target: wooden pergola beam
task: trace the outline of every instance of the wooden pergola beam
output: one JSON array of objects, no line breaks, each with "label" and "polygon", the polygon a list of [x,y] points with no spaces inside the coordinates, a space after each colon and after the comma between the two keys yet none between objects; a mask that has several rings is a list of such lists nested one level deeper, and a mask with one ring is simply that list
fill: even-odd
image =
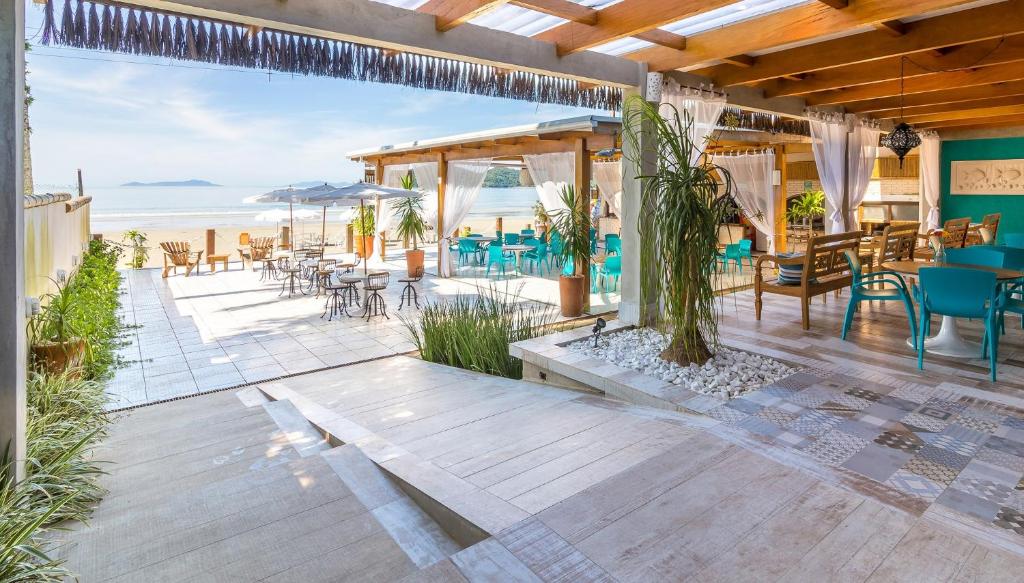
[{"label": "wooden pergola beam", "polygon": [[552,45],[522,36],[469,24],[462,25],[443,34],[436,32],[436,16],[367,0],[307,0],[284,2],[280,0],[121,0],[121,4],[147,7],[189,16],[233,22],[240,24],[357,43],[388,49],[546,75],[551,75],[616,87],[634,87],[643,82],[637,64],[623,58],[591,52],[559,57]]},{"label": "wooden pergola beam", "polygon": [[739,67],[746,68],[752,67],[756,62],[756,57],[748,55],[743,54],[739,55],[734,55],[720,59],[727,64]]},{"label": "wooden pergola beam", "polygon": [[765,91],[766,97],[790,96],[844,88],[899,78],[902,64],[905,78],[924,76],[943,71],[951,71],[967,67],[983,67],[1010,63],[1024,60],[1024,34],[999,40],[992,40],[971,44],[939,57],[925,53],[914,54],[908,57],[900,56],[881,59],[808,73],[800,82],[773,80],[760,85]]},{"label": "wooden pergola beam", "polygon": [[[1008,81],[1024,80],[1024,63],[1016,62],[1010,64],[977,69],[940,73],[908,79],[903,84],[903,89],[906,94],[914,94],[945,90],[951,87],[960,87],[979,86]],[[899,96],[902,84],[896,80],[863,85],[846,89],[822,92],[808,95],[804,97],[809,105],[839,105],[883,97]]]},{"label": "wooden pergola beam", "polygon": [[598,20],[598,10],[567,0],[509,0],[509,4],[518,6],[585,25],[595,25]]},{"label": "wooden pergola beam", "polygon": [[657,45],[680,51],[686,50],[686,37],[660,29],[656,28],[647,31],[634,34],[633,37]]},{"label": "wooden pergola beam", "polygon": [[904,120],[911,124],[931,123],[958,120],[980,120],[986,118],[995,118],[1016,115],[1024,115],[1024,104],[1011,105],[968,109],[912,116],[906,116]]},{"label": "wooden pergola beam", "polygon": [[906,30],[906,25],[902,22],[898,20],[882,21],[874,25],[875,29],[892,36],[898,37],[905,34]]},{"label": "wooden pergola beam", "polygon": [[842,9],[846,8],[849,4],[849,0],[817,0],[820,2],[832,8],[838,9]]},{"label": "wooden pergola beam", "polygon": [[[1024,30],[1024,0],[1002,2],[905,24],[905,33],[898,37],[876,31],[867,32],[813,44],[761,55],[754,66],[747,69],[737,69],[724,64],[693,71],[714,80],[716,84],[723,86],[754,83],[784,76],[925,51],[1017,34]],[[906,5],[917,6],[913,1]]]},{"label": "wooden pergola beam", "polygon": [[[669,2],[662,0],[624,0],[599,11],[596,25],[586,25],[575,22],[569,22],[536,35],[532,38],[556,44],[559,55],[565,55],[581,51],[619,39],[632,36],[733,3],[735,0],[676,0]],[[679,54],[680,50],[659,45],[659,49]]]},{"label": "wooden pergola beam", "polygon": [[508,0],[429,0],[417,10],[435,16],[436,29],[443,32],[455,28],[489,12],[506,3]]},{"label": "wooden pergola beam", "polygon": [[[1024,105],[1024,94],[1002,97],[986,98],[975,100],[910,107],[905,107],[902,114],[908,117],[922,115],[960,111],[967,109],[974,109],[1015,105]],[[894,119],[900,117],[901,111],[899,107],[873,112],[870,116],[877,119]]]},{"label": "wooden pergola beam", "polygon": [[[903,98],[903,105],[907,108],[945,104],[953,104],[988,98],[1024,95],[1024,81],[1012,81],[990,85],[955,88],[925,93],[908,95]],[[851,113],[870,113],[889,110],[897,110],[900,106],[900,100],[897,96],[880,98],[845,104],[846,110]]]},{"label": "wooden pergola beam", "polygon": [[1007,116],[981,119],[953,120],[947,120],[922,124],[916,127],[920,129],[938,129],[949,128],[964,129],[999,126],[1014,125],[1024,125],[1024,115],[1011,115]]}]

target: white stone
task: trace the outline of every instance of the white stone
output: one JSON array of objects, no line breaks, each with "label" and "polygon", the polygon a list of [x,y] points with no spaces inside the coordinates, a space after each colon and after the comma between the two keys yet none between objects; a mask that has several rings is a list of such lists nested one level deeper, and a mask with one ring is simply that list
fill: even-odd
[{"label": "white stone", "polygon": [[604,360],[625,368],[629,368],[666,382],[686,387],[691,391],[726,399],[739,396],[793,374],[796,370],[776,360],[763,356],[720,347],[712,358],[702,364],[694,363],[684,366],[661,359],[660,354],[667,347],[669,338],[655,330],[647,328],[635,328],[602,335],[595,349],[592,338],[570,344],[570,349],[590,357]]}]

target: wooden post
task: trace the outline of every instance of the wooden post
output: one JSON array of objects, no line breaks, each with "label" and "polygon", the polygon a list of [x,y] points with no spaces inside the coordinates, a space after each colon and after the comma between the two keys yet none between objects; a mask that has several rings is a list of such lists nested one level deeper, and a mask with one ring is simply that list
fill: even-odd
[{"label": "wooden post", "polygon": [[345,253],[354,253],[354,232],[353,225],[350,223],[346,225],[346,238]]},{"label": "wooden post", "polygon": [[442,248],[446,245],[445,236],[444,214],[445,210],[445,196],[447,177],[447,162],[444,153],[442,152],[437,154],[438,161],[437,208],[437,220],[436,231],[438,239],[438,269],[437,273],[438,277],[442,277],[442,268],[441,264],[443,259]]},{"label": "wooden post", "polygon": [[[588,219],[584,224],[584,236],[589,240],[590,218],[590,205],[591,161],[585,138],[576,138],[574,146],[574,166],[575,170],[574,183],[578,208]],[[584,296],[583,305],[584,311],[588,311],[590,307],[590,261],[586,259],[574,258],[575,274],[584,276]]]},{"label": "wooden post", "polygon": [[[384,165],[382,159],[377,159],[375,166],[375,180],[378,185],[384,185]],[[386,260],[386,233],[382,232],[379,237],[380,241],[380,257],[382,261]],[[375,229],[378,224],[381,218],[381,202],[379,196],[375,198]]]},{"label": "wooden post", "polygon": [[776,254],[787,251],[787,222],[786,218],[787,204],[787,159],[785,145],[779,145],[775,151],[775,165],[780,174],[780,186],[777,187],[777,196],[775,208],[775,220],[774,229],[775,251]]},{"label": "wooden post", "polygon": [[501,232],[502,234],[504,233],[503,226],[503,219],[502,217],[498,217],[496,221],[496,232]]},{"label": "wooden post", "polygon": [[84,196],[84,187],[82,171],[81,169],[77,169],[77,174],[78,194],[79,198]]},{"label": "wooden post", "polygon": [[[216,236],[215,229],[206,229],[205,234],[205,253],[208,265],[213,265],[212,256],[216,255],[215,248],[215,240]],[[198,272],[198,265],[197,267],[197,274]],[[211,273],[213,269],[211,266]]]}]

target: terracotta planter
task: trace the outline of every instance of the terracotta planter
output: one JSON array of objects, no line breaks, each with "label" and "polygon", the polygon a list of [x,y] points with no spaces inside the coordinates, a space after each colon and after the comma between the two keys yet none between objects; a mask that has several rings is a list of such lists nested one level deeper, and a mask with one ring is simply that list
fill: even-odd
[{"label": "terracotta planter", "polygon": [[73,339],[66,342],[49,342],[33,345],[31,349],[34,361],[43,371],[53,374],[60,374],[71,369],[74,376],[80,375],[80,368],[84,360],[86,345],[85,339]]},{"label": "terracotta planter", "polygon": [[361,257],[366,258],[370,256],[373,252],[374,244],[374,236],[360,236],[355,238],[356,244],[356,251]]},{"label": "terracotta planter", "polygon": [[567,317],[577,317],[583,314],[584,299],[584,295],[586,280],[583,276],[571,276],[561,275],[559,281],[560,295],[561,315]]},{"label": "terracotta planter", "polygon": [[407,272],[409,277],[415,277],[417,270],[422,270],[424,265],[424,250],[420,249],[406,251]]}]

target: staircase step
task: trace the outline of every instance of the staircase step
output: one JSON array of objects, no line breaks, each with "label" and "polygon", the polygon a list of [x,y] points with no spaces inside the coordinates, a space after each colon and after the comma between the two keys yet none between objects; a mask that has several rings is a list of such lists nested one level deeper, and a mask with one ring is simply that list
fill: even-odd
[{"label": "staircase step", "polygon": [[286,400],[264,402],[263,407],[271,417],[300,456],[307,457],[330,449],[330,445],[327,440],[301,413],[290,401]]}]

